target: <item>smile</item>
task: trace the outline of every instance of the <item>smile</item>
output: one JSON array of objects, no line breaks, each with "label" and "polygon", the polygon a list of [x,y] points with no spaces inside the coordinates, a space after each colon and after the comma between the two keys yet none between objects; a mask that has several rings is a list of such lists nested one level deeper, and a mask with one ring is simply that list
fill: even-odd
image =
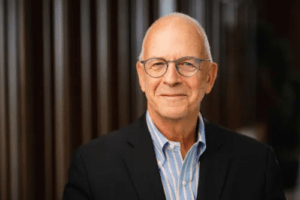
[{"label": "smile", "polygon": [[165,98],[182,98],[187,97],[187,95],[181,94],[162,94],[164,95],[159,95]]}]

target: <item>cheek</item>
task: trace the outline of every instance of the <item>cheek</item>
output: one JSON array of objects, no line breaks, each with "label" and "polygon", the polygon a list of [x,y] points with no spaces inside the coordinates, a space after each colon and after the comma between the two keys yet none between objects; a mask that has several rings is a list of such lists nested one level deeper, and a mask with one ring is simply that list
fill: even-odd
[{"label": "cheek", "polygon": [[155,80],[147,80],[146,84],[145,85],[145,92],[148,99],[148,96],[154,96],[159,86],[159,81],[154,79]]},{"label": "cheek", "polygon": [[205,93],[205,83],[203,76],[201,77],[197,77],[197,79],[191,83],[191,87],[190,87],[193,92],[193,96],[197,99],[198,102],[200,100],[201,101]]}]

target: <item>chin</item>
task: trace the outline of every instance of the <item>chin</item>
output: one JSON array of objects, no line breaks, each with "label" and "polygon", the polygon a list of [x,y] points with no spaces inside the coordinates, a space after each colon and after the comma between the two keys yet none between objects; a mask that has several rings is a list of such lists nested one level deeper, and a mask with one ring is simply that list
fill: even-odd
[{"label": "chin", "polygon": [[166,119],[175,120],[179,120],[184,118],[188,116],[188,111],[186,109],[182,109],[174,108],[170,107],[172,108],[164,108],[157,111],[158,114],[162,117]]}]

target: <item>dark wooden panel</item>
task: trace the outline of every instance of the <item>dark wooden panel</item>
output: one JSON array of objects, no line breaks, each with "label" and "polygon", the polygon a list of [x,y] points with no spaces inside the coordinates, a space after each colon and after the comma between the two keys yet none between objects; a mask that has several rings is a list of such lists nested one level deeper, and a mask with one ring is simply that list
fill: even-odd
[{"label": "dark wooden panel", "polygon": [[33,166],[31,161],[33,160],[32,151],[32,147],[30,135],[31,117],[29,113],[33,110],[29,103],[29,81],[32,80],[29,75],[28,71],[28,51],[27,44],[28,40],[26,23],[27,21],[26,4],[26,0],[19,0],[18,8],[17,10],[19,14],[18,21],[18,33],[19,63],[20,94],[20,128],[21,152],[20,156],[21,160],[21,186],[21,199],[25,200],[33,198],[33,188],[31,184],[33,179],[32,168]]},{"label": "dark wooden panel", "polygon": [[189,5],[189,0],[185,1],[187,0],[181,2],[179,1],[176,2],[176,0],[158,0],[158,7],[159,13],[158,13],[160,17],[164,16],[165,15],[173,12],[177,10],[180,12],[186,12],[181,9],[182,7],[182,5]]},{"label": "dark wooden panel", "polygon": [[150,24],[149,25],[148,1],[139,0],[131,1],[131,51],[131,89],[131,96],[132,120],[136,120],[146,109],[146,100],[145,96],[141,91],[139,84],[136,70],[135,66],[138,59],[139,54],[140,54],[143,37],[146,31]]},{"label": "dark wooden panel", "polygon": [[98,81],[97,79],[98,75],[97,71],[98,67],[97,64],[98,60],[97,57],[98,53],[97,51],[98,45],[97,41],[98,37],[97,30],[97,13],[98,15],[97,8],[97,0],[90,0],[90,8],[91,8],[90,12],[91,26],[90,25],[91,31],[91,92],[92,120],[92,138],[94,138],[98,136],[99,130],[98,132],[99,123],[98,100]]},{"label": "dark wooden panel", "polygon": [[119,42],[118,33],[119,29],[118,24],[118,0],[110,0],[108,5],[109,9],[108,14],[109,12],[109,36],[110,36],[108,44],[109,48],[109,65],[110,71],[109,69],[110,76],[109,85],[110,105],[109,110],[111,114],[111,120],[109,130],[110,131],[114,130],[119,128],[119,100],[120,102],[118,84],[120,77],[119,78],[118,67],[118,46]]},{"label": "dark wooden panel", "polygon": [[206,12],[205,7],[205,1],[203,0],[200,1],[196,0],[190,0],[189,7],[189,15],[197,20],[204,29],[205,29],[205,16]]},{"label": "dark wooden panel", "polygon": [[210,94],[206,95],[202,103],[201,108],[205,117],[214,122],[219,123],[221,119],[222,114],[222,98],[220,97],[222,92],[222,72],[226,71],[224,67],[221,63],[221,55],[222,47],[221,40],[222,34],[220,22],[220,6],[218,1],[205,1],[205,23],[204,27],[210,44],[212,57],[213,61],[217,63],[219,68],[216,82],[212,91]]},{"label": "dark wooden panel", "polygon": [[63,0],[54,0],[53,2],[54,16],[53,14],[54,20],[54,72],[55,110],[55,195],[54,199],[62,199],[63,189],[67,179],[67,170],[69,166],[70,154],[70,135],[69,131],[70,127],[70,111],[69,107],[70,105],[70,101],[68,69],[68,47],[67,49],[68,42],[67,37],[68,33],[67,12],[67,2]]},{"label": "dark wooden panel", "polygon": [[239,22],[241,28],[244,33],[243,42],[243,51],[245,51],[243,58],[239,64],[245,66],[242,70],[244,75],[242,83],[243,82],[245,86],[243,90],[243,94],[241,100],[243,102],[245,102],[240,114],[242,117],[241,126],[244,126],[252,124],[256,122],[255,115],[256,117],[256,87],[257,87],[256,83],[257,77],[256,78],[257,70],[257,61],[258,63],[257,56],[257,45],[256,41],[257,31],[256,24],[257,26],[257,11],[253,2],[249,1],[250,2],[244,2],[240,7],[238,14],[238,18],[239,20],[241,15],[244,15],[244,18],[241,17],[242,21]]},{"label": "dark wooden panel", "polygon": [[214,46],[214,48],[219,48],[219,54],[217,59],[214,58],[214,61],[218,63],[219,69],[215,87],[212,93],[211,92],[211,96],[214,96],[214,99],[219,99],[219,101],[218,108],[214,110],[213,115],[216,115],[216,112],[218,112],[218,117],[216,122],[224,126],[226,126],[225,122],[226,118],[223,114],[227,112],[226,107],[226,101],[227,103],[226,97],[227,89],[226,91],[227,85],[227,70],[226,66],[227,58],[227,53],[226,44],[227,46],[226,37],[226,28],[223,24],[224,11],[222,5],[223,4],[218,4],[218,10],[219,14],[217,19],[216,17],[215,20],[218,20],[219,32],[219,39],[220,43],[219,44]]},{"label": "dark wooden panel", "polygon": [[18,26],[17,21],[18,17],[17,6],[17,1],[15,0],[7,1],[8,5],[7,22],[8,38],[7,36],[8,46],[8,100],[9,118],[8,116],[9,124],[9,139],[10,157],[9,155],[10,171],[9,175],[10,177],[10,195],[12,200],[18,200],[20,197],[20,159],[20,119],[19,90],[19,82],[20,84],[19,75],[19,70],[18,63],[19,65],[18,52]]},{"label": "dark wooden panel", "polygon": [[54,131],[53,122],[52,124],[53,116],[53,94],[52,92],[53,88],[53,84],[52,80],[53,76],[53,65],[52,43],[51,14],[52,8],[50,0],[43,0],[42,10],[43,10],[43,23],[42,27],[43,31],[43,66],[44,72],[43,76],[44,90],[44,147],[44,161],[45,171],[44,175],[45,183],[45,195],[44,193],[45,200],[52,200],[54,195],[54,190],[53,186],[54,180],[54,169],[53,164],[54,150],[53,145]]},{"label": "dark wooden panel", "polygon": [[[188,4],[186,0],[177,0],[176,3],[176,11],[187,14],[188,12],[189,14],[189,3]],[[188,0],[189,1],[190,3],[190,0]]]},{"label": "dark wooden panel", "polygon": [[9,187],[10,183],[9,178],[8,155],[9,150],[8,148],[9,144],[8,135],[8,116],[7,109],[8,105],[7,98],[7,71],[6,60],[7,56],[6,51],[6,25],[5,21],[6,13],[6,5],[4,0],[0,0],[0,161],[1,159],[0,166],[0,199],[5,199],[9,200]]},{"label": "dark wooden panel", "polygon": [[[236,79],[238,74],[236,68],[237,57],[236,56],[236,50],[237,46],[234,40],[232,40],[232,35],[235,34],[235,30],[237,17],[236,6],[234,2],[232,3],[224,3],[222,6],[222,13],[223,13],[221,25],[223,29],[222,33],[226,35],[225,36],[226,45],[224,46],[224,50],[223,55],[226,55],[226,62],[222,63],[225,71],[223,76],[227,79],[224,82],[222,90],[225,91],[224,97],[224,101],[226,110],[223,114],[223,123],[228,127],[232,128],[233,124],[232,119],[236,114],[237,109],[239,109],[238,101],[238,97],[235,85],[236,83]],[[225,118],[224,113],[227,113]]]},{"label": "dark wooden panel", "polygon": [[136,0],[131,0],[130,3],[129,7],[130,27],[130,54],[130,111],[131,109],[130,116],[130,121],[134,121],[136,118],[136,113],[135,115],[137,108],[136,109],[137,102],[136,96],[135,94],[137,89],[139,89],[136,85],[137,76],[136,67],[135,69],[138,53],[139,53],[137,49],[136,40],[136,14],[137,10],[136,5]]},{"label": "dark wooden panel", "polygon": [[68,41],[67,47],[68,53],[67,57],[68,59],[68,67],[67,71],[68,75],[69,92],[68,96],[70,97],[69,105],[70,113],[70,146],[72,152],[74,150],[79,147],[82,143],[84,133],[82,123],[84,119],[82,119],[82,92],[86,92],[82,90],[82,67],[86,67],[81,65],[83,60],[82,61],[81,23],[81,5],[80,0],[74,0],[72,1],[68,1],[67,6],[68,10],[67,17],[68,26],[67,27],[67,34],[66,38]]},{"label": "dark wooden panel", "polygon": [[134,66],[130,66],[130,52],[127,50],[131,48],[129,42],[130,34],[129,24],[130,24],[128,13],[129,13],[129,0],[125,0],[123,1],[119,1],[118,8],[118,42],[118,78],[119,76],[118,83],[118,89],[119,101],[118,99],[119,107],[119,127],[127,125],[130,121],[130,67],[135,68]]},{"label": "dark wooden panel", "polygon": [[92,136],[92,107],[91,80],[91,24],[90,13],[91,9],[90,4],[90,0],[81,0],[80,3],[81,29],[81,72],[82,78],[81,82],[82,94],[82,143],[86,143],[91,140]]},{"label": "dark wooden panel", "polygon": [[108,42],[110,38],[109,25],[108,0],[98,0],[96,9],[97,9],[97,51],[97,80],[98,92],[97,90],[98,96],[97,94],[98,100],[98,115],[99,119],[98,128],[98,135],[106,134],[109,130],[112,122],[111,119],[111,111],[109,110],[110,106],[110,92],[109,87],[110,89],[110,80],[109,55],[110,50],[109,49]]}]

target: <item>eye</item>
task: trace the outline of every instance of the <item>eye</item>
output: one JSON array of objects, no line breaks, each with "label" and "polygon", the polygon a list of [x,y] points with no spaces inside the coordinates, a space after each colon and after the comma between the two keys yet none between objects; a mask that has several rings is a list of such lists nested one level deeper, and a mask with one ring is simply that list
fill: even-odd
[{"label": "eye", "polygon": [[147,64],[147,68],[153,70],[157,70],[165,67],[166,65],[166,64],[163,60],[159,59],[151,59]]},{"label": "eye", "polygon": [[166,65],[166,63],[164,61],[160,60],[151,60],[151,62],[147,63],[146,67],[148,71],[154,71],[152,72],[156,71],[160,71],[164,69],[165,69]]},{"label": "eye", "polygon": [[198,70],[198,64],[195,59],[189,58],[185,58],[187,59],[183,59],[178,62],[178,69],[181,74],[189,76],[189,73],[192,73]]},{"label": "eye", "polygon": [[188,62],[184,62],[183,64],[182,62],[182,65],[191,66],[191,67],[194,66],[192,63]]},{"label": "eye", "polygon": [[161,66],[166,64],[163,62],[156,62],[152,64],[154,65],[152,66]]},{"label": "eye", "polygon": [[185,61],[183,62],[178,63],[179,66],[183,68],[189,68],[190,69],[197,68],[196,64],[192,62]]}]

